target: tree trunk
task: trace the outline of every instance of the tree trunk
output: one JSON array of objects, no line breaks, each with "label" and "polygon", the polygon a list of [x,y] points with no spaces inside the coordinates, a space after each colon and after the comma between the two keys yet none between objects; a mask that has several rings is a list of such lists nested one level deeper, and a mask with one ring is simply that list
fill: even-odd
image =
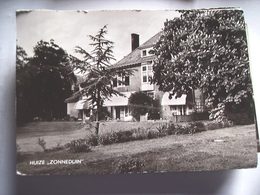
[{"label": "tree trunk", "polygon": [[100,102],[101,98],[100,95],[100,91],[98,88],[97,93],[97,104],[96,119],[96,124],[95,131],[97,137],[99,133],[99,118],[100,106]]}]

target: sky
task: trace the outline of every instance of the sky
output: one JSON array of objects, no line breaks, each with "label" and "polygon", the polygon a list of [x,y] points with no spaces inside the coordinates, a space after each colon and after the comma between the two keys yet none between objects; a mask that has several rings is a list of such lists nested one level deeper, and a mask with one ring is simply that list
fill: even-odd
[{"label": "sky", "polygon": [[142,44],[162,29],[166,19],[172,19],[178,16],[177,11],[98,11],[92,11],[88,12],[84,11],[64,11],[36,10],[29,12],[22,12],[17,15],[17,44],[22,47],[27,52],[28,56],[33,56],[33,48],[39,40],[49,41],[52,39],[70,54],[75,55],[75,47],[78,46],[82,47],[89,52],[93,49],[89,44],[92,43],[87,35],[95,35],[106,24],[108,28],[107,39],[114,42],[114,55],[117,61],[118,61],[131,52],[131,33],[136,33],[140,35],[140,44]]}]

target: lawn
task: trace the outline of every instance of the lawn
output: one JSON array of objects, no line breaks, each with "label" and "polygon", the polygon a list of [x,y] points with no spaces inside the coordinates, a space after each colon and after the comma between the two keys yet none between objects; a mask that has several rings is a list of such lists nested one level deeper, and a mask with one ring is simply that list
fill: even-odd
[{"label": "lawn", "polygon": [[[37,143],[39,138],[43,138],[46,142],[46,147],[50,148],[54,147],[58,145],[64,145],[75,139],[83,138],[87,135],[95,132],[93,124],[83,125],[79,122],[52,121],[54,122],[35,122],[29,123],[25,126],[17,127],[17,142],[22,152],[39,152],[43,150]],[[147,130],[150,129],[155,129],[160,125],[167,122],[163,121],[154,121],[132,122],[108,121],[110,122],[100,122],[100,134],[108,133],[112,131],[116,132],[117,131],[124,131],[129,130],[133,128],[139,128]]]},{"label": "lawn", "polygon": [[[17,170],[22,173],[27,174],[55,174],[59,175],[68,174],[105,174],[114,173],[119,163],[127,158],[134,159],[138,161],[142,161],[144,165],[140,172],[180,171],[209,170],[215,170],[235,168],[243,168],[256,166],[256,161],[257,157],[256,152],[256,140],[255,125],[248,125],[246,126],[236,126],[222,129],[207,131],[191,135],[173,135],[155,139],[128,142],[124,143],[93,147],[91,152],[87,153],[72,153],[66,150],[51,152],[46,152],[24,153],[19,159],[17,166]],[[83,163],[79,165],[29,165],[29,161],[34,160],[52,160],[67,159],[83,159]]]}]

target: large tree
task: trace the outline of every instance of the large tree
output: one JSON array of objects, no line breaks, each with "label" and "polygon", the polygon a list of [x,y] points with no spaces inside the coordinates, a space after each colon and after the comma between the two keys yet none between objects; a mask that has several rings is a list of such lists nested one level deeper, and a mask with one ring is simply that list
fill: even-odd
[{"label": "large tree", "polygon": [[242,10],[220,9],[214,9],[212,10],[201,10],[179,11],[181,16],[165,22],[162,34],[154,48],[154,52],[157,57],[154,67],[154,78],[153,82],[159,85],[160,90],[166,91],[170,91],[178,97],[191,91],[198,88],[203,91],[207,105],[211,110],[211,117],[221,120],[225,118],[226,112],[242,105],[248,108],[252,99],[252,86],[250,78],[249,69],[248,51],[246,37],[245,24]]},{"label": "large tree", "polygon": [[31,120],[32,116],[32,108],[30,105],[30,100],[31,96],[30,91],[32,78],[33,76],[33,72],[29,70],[28,63],[28,58],[27,54],[23,48],[17,45],[16,50],[16,117],[18,124],[21,123],[26,122]]},{"label": "large tree", "polygon": [[[76,96],[86,96],[92,104],[92,108],[96,110],[95,112],[96,124],[96,135],[98,135],[99,129],[100,112],[102,111],[102,107],[105,99],[108,99],[112,97],[112,95],[123,95],[113,88],[112,80],[118,76],[128,76],[133,72],[129,70],[120,69],[111,67],[111,61],[114,60],[113,53],[113,42],[106,39],[105,36],[107,33],[107,26],[105,26],[100,29],[96,35],[89,35],[89,39],[93,42],[89,44],[94,47],[93,48],[92,52],[88,52],[81,47],[77,46],[75,51],[83,56],[79,58],[71,56],[75,70],[78,71],[86,76],[83,82],[79,83],[82,89],[74,94]],[[119,82],[124,82],[119,80]]]},{"label": "large tree", "polygon": [[17,104],[17,115],[20,116],[27,115],[26,121],[30,120],[34,117],[39,117],[46,120],[50,120],[54,118],[63,118],[66,114],[66,105],[64,102],[65,98],[71,95],[71,83],[75,78],[72,67],[70,66],[69,57],[65,50],[64,50],[52,40],[49,42],[43,41],[39,41],[34,48],[34,55],[30,58],[26,57],[26,52],[19,47],[17,49],[17,95],[18,99]]}]

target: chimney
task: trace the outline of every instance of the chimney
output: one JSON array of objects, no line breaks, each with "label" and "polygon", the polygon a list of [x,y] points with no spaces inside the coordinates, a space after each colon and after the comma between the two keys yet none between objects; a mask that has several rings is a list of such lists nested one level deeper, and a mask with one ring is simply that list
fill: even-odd
[{"label": "chimney", "polygon": [[136,49],[138,46],[139,48],[139,35],[134,33],[132,33],[131,36],[131,45],[132,51]]}]

